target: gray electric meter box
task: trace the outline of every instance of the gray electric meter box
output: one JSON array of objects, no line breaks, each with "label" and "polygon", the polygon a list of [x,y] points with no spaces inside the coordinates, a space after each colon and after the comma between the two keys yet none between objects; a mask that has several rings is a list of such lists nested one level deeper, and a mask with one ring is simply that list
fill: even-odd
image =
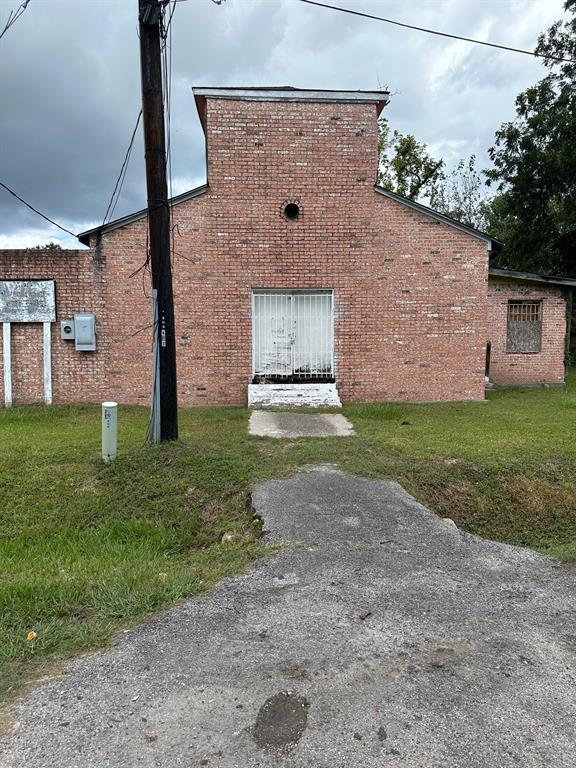
[{"label": "gray electric meter box", "polygon": [[95,316],[91,313],[74,314],[74,333],[75,349],[79,351],[96,351],[96,335]]},{"label": "gray electric meter box", "polygon": [[64,320],[60,322],[61,334],[61,339],[66,340],[74,340],[75,336],[74,321],[72,320]]}]

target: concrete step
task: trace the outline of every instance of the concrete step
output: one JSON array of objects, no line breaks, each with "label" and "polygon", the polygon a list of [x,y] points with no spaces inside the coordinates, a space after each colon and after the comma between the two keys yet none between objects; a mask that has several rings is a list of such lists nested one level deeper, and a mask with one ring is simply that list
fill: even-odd
[{"label": "concrete step", "polygon": [[341,407],[341,403],[335,383],[301,383],[281,384],[270,383],[268,384],[249,384],[248,389],[248,405],[260,407],[311,407],[318,408],[331,407]]}]

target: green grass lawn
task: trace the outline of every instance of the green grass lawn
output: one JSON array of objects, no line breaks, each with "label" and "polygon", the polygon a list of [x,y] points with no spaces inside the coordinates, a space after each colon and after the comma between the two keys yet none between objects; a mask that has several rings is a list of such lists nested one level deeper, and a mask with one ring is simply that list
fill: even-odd
[{"label": "green grass lawn", "polygon": [[[211,587],[224,575],[241,572],[263,549],[248,504],[249,490],[260,480],[292,474],[304,463],[335,462],[346,470],[368,476],[396,479],[418,498],[468,531],[504,541],[533,547],[559,558],[576,560],[576,378],[572,377],[566,389],[538,389],[490,392],[489,403],[349,406],[344,409],[358,434],[350,438],[280,440],[247,436],[247,410],[238,408],[185,410],[180,415],[181,441],[155,448],[143,445],[148,412],[140,408],[120,408],[119,459],[106,466],[99,460],[100,409],[89,406],[16,408],[0,412],[1,457],[0,462],[0,698],[10,698],[27,682],[47,672],[72,653],[104,644],[117,629],[137,623],[154,612]],[[226,531],[235,533],[232,543],[220,543]],[[29,630],[38,633],[33,643],[26,640]]]}]

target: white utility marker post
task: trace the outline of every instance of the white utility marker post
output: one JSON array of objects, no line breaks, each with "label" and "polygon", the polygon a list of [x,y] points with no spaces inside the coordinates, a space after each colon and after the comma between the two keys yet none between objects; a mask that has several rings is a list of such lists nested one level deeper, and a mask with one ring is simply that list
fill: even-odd
[{"label": "white utility marker post", "polygon": [[102,403],[102,459],[106,462],[110,461],[116,458],[117,452],[117,413],[118,403],[109,401]]}]

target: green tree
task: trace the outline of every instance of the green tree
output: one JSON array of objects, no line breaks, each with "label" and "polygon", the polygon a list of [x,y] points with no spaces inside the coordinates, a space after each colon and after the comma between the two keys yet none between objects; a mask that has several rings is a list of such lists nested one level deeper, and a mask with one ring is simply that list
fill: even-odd
[{"label": "green tree", "polygon": [[62,250],[60,243],[50,242],[44,245],[36,245],[29,250],[40,250],[57,251]]},{"label": "green tree", "polygon": [[491,214],[490,203],[484,191],[486,185],[476,167],[476,158],[474,154],[467,160],[461,159],[456,166],[447,174],[443,172],[435,184],[430,195],[430,206],[438,211],[454,218],[469,226],[482,230],[486,229]]},{"label": "green tree", "polygon": [[430,197],[433,192],[435,185],[441,177],[444,164],[442,160],[435,159],[428,153],[426,145],[417,141],[413,135],[404,135],[395,130],[391,136],[388,122],[385,117],[379,119],[379,152],[378,183],[384,188],[414,200],[421,196]]},{"label": "green tree", "polygon": [[495,144],[489,151],[494,167],[485,172],[489,184],[495,184],[498,192],[490,213],[492,234],[506,242],[505,246],[497,261],[498,265],[544,273],[576,274],[576,0],[567,0],[564,5],[569,18],[554,23],[539,39],[535,52],[544,57],[548,74],[535,85],[520,93],[516,100],[516,116],[514,120],[503,124],[496,134]]}]

